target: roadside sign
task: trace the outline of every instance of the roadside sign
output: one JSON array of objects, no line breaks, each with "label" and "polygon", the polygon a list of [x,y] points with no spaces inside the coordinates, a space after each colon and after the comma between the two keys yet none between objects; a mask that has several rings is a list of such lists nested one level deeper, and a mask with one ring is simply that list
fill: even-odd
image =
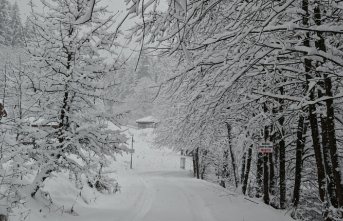
[{"label": "roadside sign", "polygon": [[273,143],[269,142],[264,142],[266,143],[261,143],[260,146],[263,147],[273,147]]},{"label": "roadside sign", "polygon": [[272,153],[273,152],[273,148],[270,148],[260,147],[258,150],[259,153],[264,153],[264,154],[268,153]]},{"label": "roadside sign", "polygon": [[273,143],[261,143],[258,149],[258,152],[261,153],[265,154],[270,153],[274,152],[273,151]]}]

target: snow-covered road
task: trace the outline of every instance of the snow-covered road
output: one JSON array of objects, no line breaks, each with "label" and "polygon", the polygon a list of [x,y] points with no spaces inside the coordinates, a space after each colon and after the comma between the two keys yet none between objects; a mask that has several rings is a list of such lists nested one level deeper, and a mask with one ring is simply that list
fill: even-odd
[{"label": "snow-covered road", "polygon": [[[130,155],[119,156],[112,169],[117,171],[110,175],[117,179],[121,186],[121,191],[113,195],[99,195],[95,202],[87,204],[78,201],[75,205],[76,216],[65,214],[48,214],[43,216],[32,216],[30,220],[39,221],[43,220],[70,221],[289,221],[292,219],[282,211],[277,211],[259,201],[247,199],[240,195],[229,191],[215,184],[193,178],[191,174],[190,159],[187,159],[187,166],[186,170],[179,169],[179,155],[167,149],[154,149],[150,143],[151,137],[151,133],[142,131],[135,131],[135,147],[136,151],[133,158],[134,166],[133,170],[129,170],[129,163]],[[52,194],[53,199],[56,199],[63,189],[61,189]],[[65,208],[68,208],[65,203]]]},{"label": "snow-covered road", "polygon": [[[134,177],[128,176],[127,181],[130,185],[123,189],[122,193],[119,194],[114,207],[118,209],[113,214],[112,218],[96,219],[106,221],[275,221],[287,221],[291,220],[288,216],[279,211],[275,211],[259,202],[252,202],[237,194],[228,191],[216,185],[201,180],[197,180],[189,176],[189,172],[185,171],[155,171],[149,172],[147,171],[134,174]],[[126,202],[129,196],[132,202],[124,205],[119,202]]]},{"label": "snow-covered road", "polygon": [[143,186],[142,193],[137,200],[139,206],[134,208],[133,213],[132,211],[133,216],[124,218],[123,221],[159,221],[163,220],[168,221],[212,221],[217,220],[212,215],[211,210],[199,195],[199,191],[202,192],[207,191],[208,187],[201,182],[194,182],[189,177],[187,172],[181,171],[168,171],[158,172],[147,172],[139,174],[137,180]]}]

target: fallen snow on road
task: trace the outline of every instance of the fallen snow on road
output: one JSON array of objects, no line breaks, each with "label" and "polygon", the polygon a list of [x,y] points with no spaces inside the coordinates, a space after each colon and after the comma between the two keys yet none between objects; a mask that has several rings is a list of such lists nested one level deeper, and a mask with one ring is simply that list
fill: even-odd
[{"label": "fallen snow on road", "polygon": [[[247,200],[242,196],[224,189],[215,184],[191,178],[191,159],[187,159],[186,171],[179,169],[179,155],[170,150],[153,148],[152,141],[153,133],[151,129],[138,130],[130,129],[126,132],[131,138],[133,134],[134,142],[133,169],[130,171],[130,154],[118,156],[117,160],[107,171],[112,177],[118,180],[121,186],[121,191],[113,195],[105,195],[94,192],[90,189],[86,190],[81,195],[79,190],[68,183],[67,178],[62,176],[53,178],[45,187],[51,190],[51,197],[54,202],[61,206],[59,210],[44,209],[37,205],[31,210],[28,220],[33,221],[49,220],[54,221],[100,221],[277,221],[288,221],[293,220],[282,211],[275,210],[258,202],[254,202]],[[73,205],[73,213],[62,213],[62,211],[69,211]]]}]

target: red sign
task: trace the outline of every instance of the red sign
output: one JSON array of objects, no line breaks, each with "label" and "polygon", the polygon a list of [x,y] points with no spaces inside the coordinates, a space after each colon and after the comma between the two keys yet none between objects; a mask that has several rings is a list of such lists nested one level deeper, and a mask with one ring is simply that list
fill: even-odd
[{"label": "red sign", "polygon": [[272,153],[273,152],[273,148],[267,147],[260,147],[258,150],[259,153]]},{"label": "red sign", "polygon": [[258,147],[258,152],[261,153],[265,154],[270,153],[274,152],[273,151],[273,143],[267,142],[265,143],[261,143],[259,149]]}]

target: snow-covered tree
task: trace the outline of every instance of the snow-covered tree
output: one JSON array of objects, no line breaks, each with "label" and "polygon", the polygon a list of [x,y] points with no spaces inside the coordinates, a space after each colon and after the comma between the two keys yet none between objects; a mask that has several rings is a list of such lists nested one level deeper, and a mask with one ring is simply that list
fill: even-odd
[{"label": "snow-covered tree", "polygon": [[11,4],[6,0],[1,0],[0,3],[0,44],[10,46],[22,46],[24,42],[23,29],[23,28],[20,16],[19,8],[17,3]]},{"label": "snow-covered tree", "polygon": [[[178,75],[170,80],[168,93],[172,93],[171,104],[182,103],[186,113],[180,121],[169,112],[167,126],[174,134],[167,136],[166,144],[183,146],[195,151],[201,144],[194,139],[202,140],[207,128],[221,127],[228,122],[244,134],[243,150],[237,149],[236,156],[242,151],[247,155],[254,154],[252,161],[256,167],[255,176],[250,176],[255,183],[256,196],[263,196],[264,202],[283,209],[294,205],[295,212],[299,207],[299,184],[308,187],[303,193],[304,198],[300,204],[305,205],[308,193],[317,189],[319,201],[311,204],[323,212],[318,214],[302,209],[304,216],[329,220],[341,219],[342,215],[342,163],[340,159],[340,138],[341,134],[336,125],[340,123],[337,116],[341,101],[341,76],[342,68],[341,33],[341,21],[342,6],[340,2],[331,2],[300,0],[280,1],[226,1],[210,0],[201,2],[190,0],[170,0],[165,11],[161,11],[157,1],[138,1],[128,1],[128,14],[137,14],[142,21],[132,29],[132,33],[151,48],[178,55],[183,62]],[[263,156],[256,151],[259,142],[274,142],[274,153]],[[246,168],[247,161],[243,153],[239,168]],[[285,182],[289,179],[295,180],[289,185]],[[294,196],[289,194],[289,189],[294,189]],[[232,162],[232,171],[237,170]],[[301,182],[301,173],[305,178]],[[289,168],[297,167],[295,171]]]},{"label": "snow-covered tree", "polygon": [[129,123],[134,123],[136,119],[150,115],[156,115],[159,111],[161,102],[157,98],[161,84],[167,79],[174,74],[173,70],[176,65],[175,59],[171,57],[166,59],[155,55],[144,55],[142,60],[135,56],[130,59],[117,71],[118,75],[114,81],[117,86],[114,88],[108,91],[108,96],[118,98],[118,102],[114,103],[108,103],[109,109],[116,111],[120,110],[130,113],[126,116],[133,121]]},{"label": "snow-covered tree", "polygon": [[10,10],[10,6],[7,0],[1,0],[0,3],[0,42],[1,44],[5,44],[6,42],[6,38],[8,38],[9,34],[9,24]]},{"label": "snow-covered tree", "polygon": [[23,46],[24,40],[23,28],[20,16],[19,8],[17,2],[11,7],[10,12],[10,19],[9,24],[10,30],[7,41],[10,46]]},{"label": "snow-covered tree", "polygon": [[27,146],[26,151],[22,152],[22,156],[29,156],[29,161],[22,165],[31,164],[36,174],[32,184],[28,187],[29,194],[34,197],[46,179],[50,177],[52,173],[64,170],[70,171],[78,182],[84,174],[92,183],[102,167],[108,165],[110,157],[114,158],[115,154],[127,150],[123,144],[126,139],[119,129],[111,130],[107,127],[109,121],[119,126],[115,115],[108,115],[103,106],[102,100],[117,100],[112,97],[104,97],[106,88],[112,84],[104,81],[108,75],[115,74],[116,64],[105,61],[106,56],[113,54],[117,33],[111,29],[115,22],[114,15],[109,14],[106,8],[98,5],[100,1],[96,1],[92,20],[77,25],[76,21],[85,14],[89,6],[87,0],[73,1],[59,1],[41,1],[46,8],[42,14],[33,12],[29,19],[32,32],[28,42],[28,48],[31,58],[29,65],[32,72],[35,104],[31,107],[26,119],[19,141]]}]

